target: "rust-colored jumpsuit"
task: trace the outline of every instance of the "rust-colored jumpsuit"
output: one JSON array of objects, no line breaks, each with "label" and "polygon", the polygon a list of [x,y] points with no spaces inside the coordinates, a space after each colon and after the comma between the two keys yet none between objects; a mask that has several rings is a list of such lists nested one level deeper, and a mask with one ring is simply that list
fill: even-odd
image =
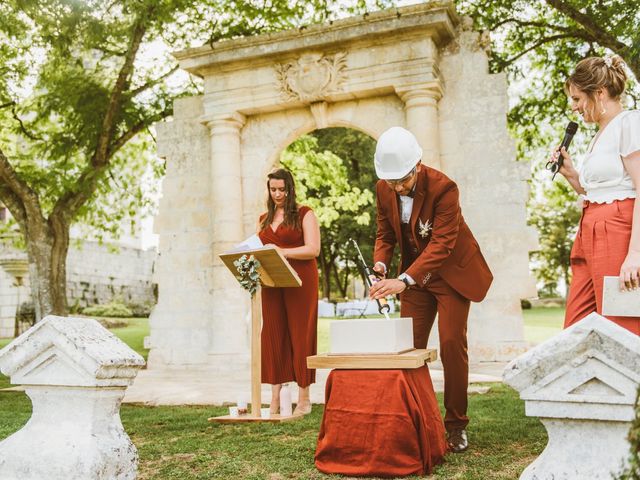
[{"label": "rust-colored jumpsuit", "polygon": [[[317,353],[318,274],[316,259],[304,260],[289,259],[289,262],[298,274],[302,282],[302,287],[278,288],[263,287],[262,292],[262,309],[263,321],[261,339],[262,383],[278,384],[295,381],[301,389],[315,382],[315,370],[306,368],[306,357]],[[282,224],[274,231],[270,225],[258,233],[263,244],[274,244],[282,248],[296,248],[304,245],[303,231],[293,229]],[[303,206],[299,208],[300,221],[309,212],[310,208]]]}]

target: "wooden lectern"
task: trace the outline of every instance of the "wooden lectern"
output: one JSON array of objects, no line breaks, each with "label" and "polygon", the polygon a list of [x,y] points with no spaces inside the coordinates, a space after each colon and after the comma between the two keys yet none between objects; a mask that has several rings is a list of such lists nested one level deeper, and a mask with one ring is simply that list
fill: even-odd
[{"label": "wooden lectern", "polygon": [[260,265],[258,271],[260,278],[260,283],[251,300],[251,316],[252,320],[251,333],[251,410],[249,414],[233,417],[229,415],[209,418],[209,422],[217,422],[228,423],[254,421],[279,422],[301,418],[300,415],[285,417],[276,415],[263,419],[260,414],[261,404],[261,332],[262,316],[261,293],[261,285],[269,287],[299,287],[302,283],[298,275],[278,249],[272,246],[266,246],[255,249],[231,252],[218,255],[233,275],[237,277],[238,272],[234,262],[244,255],[248,257],[252,255],[259,261]]}]

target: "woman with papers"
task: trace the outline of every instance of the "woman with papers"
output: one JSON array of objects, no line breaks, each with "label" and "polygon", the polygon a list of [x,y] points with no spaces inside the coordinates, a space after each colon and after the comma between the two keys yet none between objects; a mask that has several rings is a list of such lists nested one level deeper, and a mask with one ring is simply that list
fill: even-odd
[{"label": "woman with papers", "polygon": [[277,413],[279,408],[280,392],[283,383],[294,381],[299,385],[299,398],[294,414],[307,414],[311,412],[309,385],[315,382],[315,370],[307,369],[306,357],[316,354],[317,342],[318,274],[316,259],[320,251],[320,231],[317,219],[311,208],[296,204],[294,180],[290,172],[284,169],[277,169],[268,175],[267,184],[268,193],[267,212],[260,216],[258,224],[258,235],[263,244],[277,246],[302,280],[302,286],[295,288],[262,288],[262,307],[263,323],[261,339],[262,345],[262,382],[272,384],[271,413]]}]

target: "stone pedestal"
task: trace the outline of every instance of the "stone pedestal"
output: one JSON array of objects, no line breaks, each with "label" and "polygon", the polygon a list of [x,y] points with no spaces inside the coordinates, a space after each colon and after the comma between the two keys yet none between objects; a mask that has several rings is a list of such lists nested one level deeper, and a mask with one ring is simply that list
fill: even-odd
[{"label": "stone pedestal", "polygon": [[48,316],[0,351],[0,371],[11,378],[11,383],[23,385],[33,404],[33,413],[28,423],[20,430],[0,443],[0,477],[4,480],[126,480],[135,479],[138,459],[137,452],[121,424],[119,412],[121,402],[126,390],[144,363],[144,359],[93,319]]},{"label": "stone pedestal", "polygon": [[520,475],[520,480],[589,480],[609,479],[624,468],[630,449],[626,437],[634,417],[634,404],[640,377],[640,338],[594,312],[566,330],[514,360],[505,368],[504,381],[520,392],[520,397],[525,401],[526,415],[539,417],[547,430],[549,438],[548,444],[543,453]]}]

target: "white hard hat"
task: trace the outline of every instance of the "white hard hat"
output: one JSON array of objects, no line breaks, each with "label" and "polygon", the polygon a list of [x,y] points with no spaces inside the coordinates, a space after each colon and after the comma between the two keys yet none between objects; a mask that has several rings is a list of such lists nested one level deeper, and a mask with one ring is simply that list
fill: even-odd
[{"label": "white hard hat", "polygon": [[374,163],[377,176],[381,179],[388,180],[399,179],[407,175],[422,157],[422,150],[413,134],[409,131],[401,127],[392,127],[382,133],[378,140],[374,158]]}]

